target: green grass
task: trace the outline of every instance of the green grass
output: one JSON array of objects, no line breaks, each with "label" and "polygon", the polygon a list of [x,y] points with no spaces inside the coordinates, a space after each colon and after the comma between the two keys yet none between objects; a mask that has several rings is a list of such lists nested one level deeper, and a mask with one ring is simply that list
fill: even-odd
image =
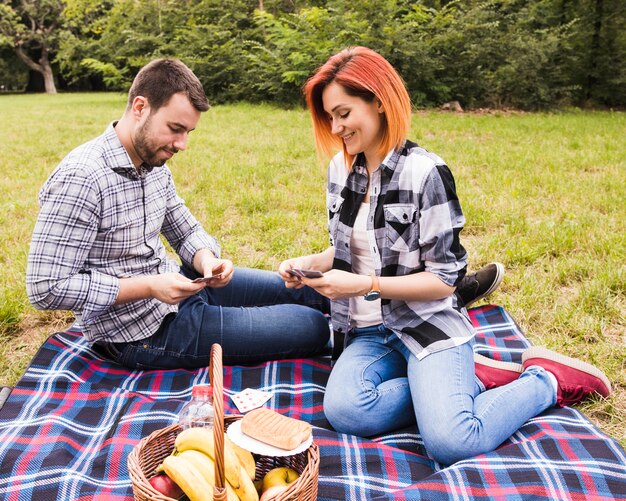
[{"label": "green grass", "polygon": [[[467,221],[463,236],[474,269],[495,259],[504,263],[507,269],[506,280],[491,300],[507,308],[533,343],[541,344],[601,366],[613,383],[615,396],[585,404],[581,409],[605,430],[626,446],[626,264],[626,156],[624,152],[626,113],[569,111],[549,114],[496,113],[468,114],[420,112],[414,116],[412,138],[444,158],[452,168]],[[328,243],[325,227],[324,187],[326,166],[316,160],[307,112],[241,104],[215,107],[205,114],[192,136],[188,151],[179,154],[171,165],[179,192],[205,227],[221,241],[224,254],[238,265],[273,269],[284,258],[324,248]],[[55,96],[1,96],[0,148],[0,384],[14,385],[45,336],[71,322],[69,314],[37,312],[29,306],[25,294],[24,279],[30,235],[38,212],[37,192],[53,168],[69,150],[103,131],[106,124],[122,115],[126,97],[115,94],[64,94]]]}]

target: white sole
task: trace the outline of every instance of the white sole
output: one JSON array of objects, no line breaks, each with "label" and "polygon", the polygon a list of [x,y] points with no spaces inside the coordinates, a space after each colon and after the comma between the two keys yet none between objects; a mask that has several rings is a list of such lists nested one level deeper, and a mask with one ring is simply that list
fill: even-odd
[{"label": "white sole", "polygon": [[[522,358],[522,364],[526,365],[526,362],[535,358],[553,361],[575,369],[601,379],[611,393],[611,386],[610,382],[604,373],[596,367],[586,362],[557,353],[544,347],[533,346],[524,351]],[[532,366],[532,363],[527,364]]]},{"label": "white sole", "polygon": [[499,369],[521,373],[523,372],[523,366],[520,364],[512,362],[508,362],[495,360],[477,353],[474,353],[474,360],[475,364],[491,367]]}]

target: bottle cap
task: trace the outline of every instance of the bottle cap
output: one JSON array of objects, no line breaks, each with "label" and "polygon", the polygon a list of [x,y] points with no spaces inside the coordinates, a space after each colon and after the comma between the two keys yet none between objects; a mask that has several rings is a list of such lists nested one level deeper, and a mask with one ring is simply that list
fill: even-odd
[{"label": "bottle cap", "polygon": [[197,398],[213,398],[213,390],[212,385],[208,384],[206,385],[197,385],[193,386],[192,391],[192,397]]}]

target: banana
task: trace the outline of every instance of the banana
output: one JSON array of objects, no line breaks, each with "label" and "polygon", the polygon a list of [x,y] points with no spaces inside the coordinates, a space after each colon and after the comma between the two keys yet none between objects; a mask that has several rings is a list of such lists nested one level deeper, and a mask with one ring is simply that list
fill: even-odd
[{"label": "banana", "polygon": [[241,501],[259,501],[259,496],[255,486],[253,482],[249,477],[246,471],[243,466],[239,465],[239,474],[240,482],[237,488],[233,485],[234,490]]},{"label": "banana", "polygon": [[243,467],[250,478],[254,480],[256,473],[256,467],[254,458],[250,452],[242,448],[236,444],[225,434],[224,440],[225,439],[226,446],[231,448],[237,456],[240,463]]},{"label": "banana", "polygon": [[163,467],[166,473],[183,491],[188,496],[191,501],[213,501],[213,487],[206,482],[202,475],[198,472],[194,466],[184,459],[178,456],[170,455],[165,458],[163,462]]},{"label": "banana", "polygon": [[[215,484],[215,463],[208,455],[196,450],[190,449],[179,454],[179,457],[183,458],[193,465],[208,483],[213,487]],[[228,501],[239,501],[239,498],[231,485],[227,482],[225,482],[225,487]]]},{"label": "banana", "polygon": [[[239,460],[232,448],[225,441],[224,454],[225,477],[237,494],[241,501],[258,501],[258,494],[251,479]],[[184,430],[178,435],[175,441],[175,450],[182,453],[186,450],[197,450],[204,453],[214,460],[214,443],[213,430],[209,428],[197,427],[193,427]]]}]

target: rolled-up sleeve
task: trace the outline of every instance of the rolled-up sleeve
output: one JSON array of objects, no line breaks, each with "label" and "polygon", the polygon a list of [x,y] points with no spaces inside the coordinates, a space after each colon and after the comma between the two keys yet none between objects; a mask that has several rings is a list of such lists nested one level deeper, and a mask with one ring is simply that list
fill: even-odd
[{"label": "rolled-up sleeve", "polygon": [[467,263],[467,254],[460,242],[460,233],[464,226],[465,220],[456,192],[454,178],[446,165],[436,165],[426,177],[421,192],[420,204],[421,208],[419,219],[421,256],[424,262],[426,270],[436,275],[447,285],[456,286],[464,276]]},{"label": "rolled-up sleeve", "polygon": [[40,211],[34,230],[28,258],[26,284],[28,298],[33,305],[40,309],[71,310],[81,314],[83,321],[87,323],[108,309],[116,300],[119,290],[119,283],[116,277],[85,268],[85,264],[97,231],[99,206],[93,180],[82,174],[81,169],[69,169],[52,176],[40,191]]}]

